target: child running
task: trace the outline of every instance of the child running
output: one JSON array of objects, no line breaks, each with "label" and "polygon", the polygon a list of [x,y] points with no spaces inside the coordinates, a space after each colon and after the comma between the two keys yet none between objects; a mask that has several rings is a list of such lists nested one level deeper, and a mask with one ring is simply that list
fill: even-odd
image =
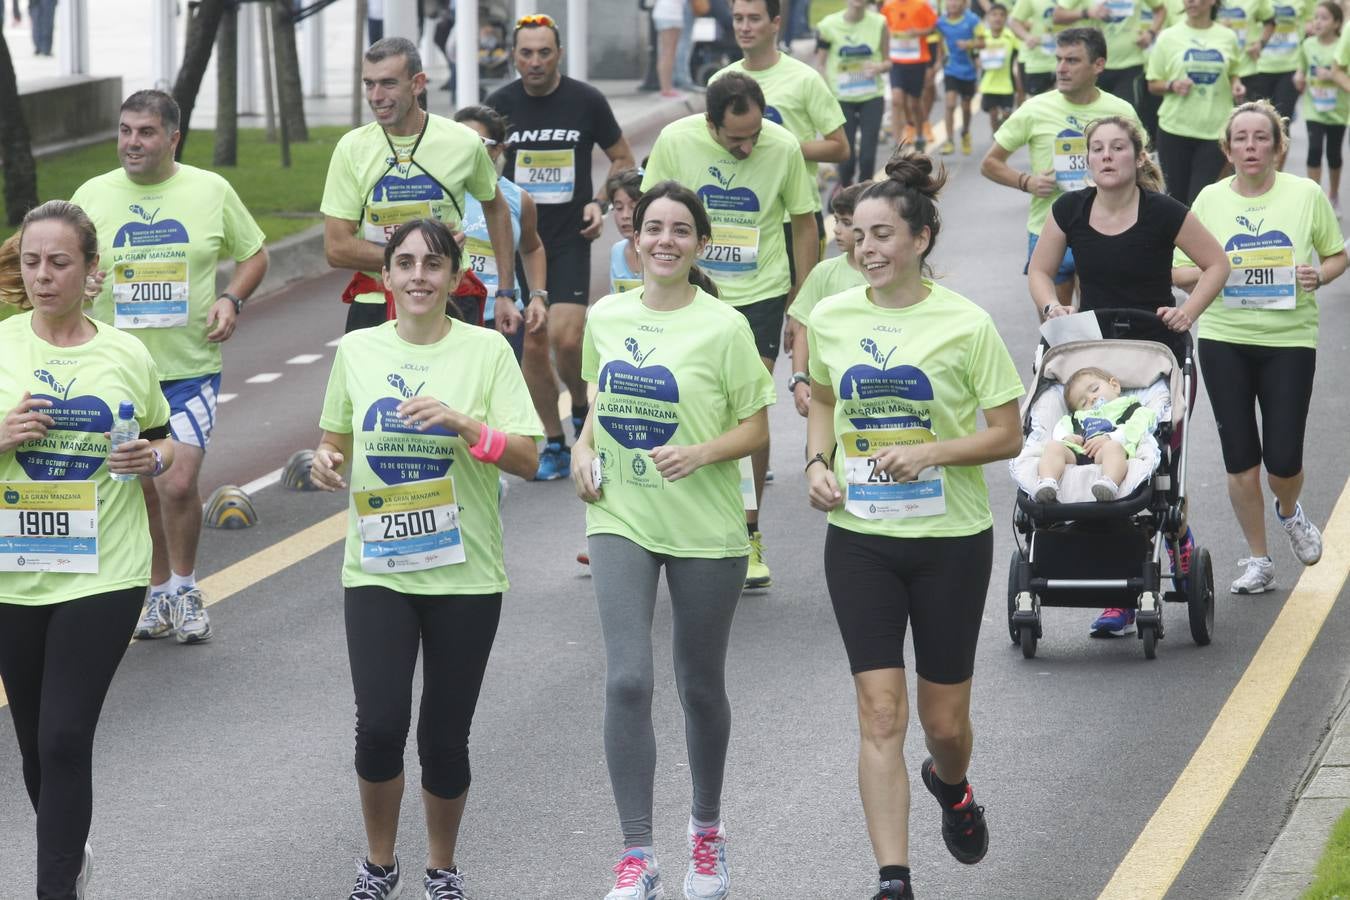
[{"label": "child running", "polygon": [[1017,36],[1007,27],[1008,9],[1004,4],[996,2],[990,5],[984,22],[976,28],[979,65],[981,72],[979,89],[982,96],[981,109],[989,114],[992,134],[1012,112],[1014,104],[1014,59],[1018,45]]},{"label": "child running", "polygon": [[956,152],[953,140],[955,112],[959,100],[962,114],[961,149],[965,156],[972,152],[970,132],[973,99],[978,74],[971,51],[977,46],[976,30],[980,23],[980,18],[967,7],[967,0],[945,0],[946,15],[936,25],[945,43],[945,59],[943,71],[945,90],[945,119],[947,139],[940,148],[941,154],[946,155]]},{"label": "child running", "polygon": [[1322,0],[1315,9],[1311,22],[1311,35],[1304,39],[1299,49],[1299,64],[1294,76],[1295,87],[1303,94],[1308,136],[1307,177],[1320,184],[1324,142],[1329,174],[1328,196],[1334,210],[1339,214],[1339,191],[1342,156],[1341,148],[1350,114],[1350,95],[1339,86],[1333,77],[1344,14],[1340,5],[1332,0]]}]

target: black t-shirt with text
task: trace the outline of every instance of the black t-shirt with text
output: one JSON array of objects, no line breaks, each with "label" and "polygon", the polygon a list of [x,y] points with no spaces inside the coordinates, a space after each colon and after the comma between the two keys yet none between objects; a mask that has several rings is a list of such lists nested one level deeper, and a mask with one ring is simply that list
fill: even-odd
[{"label": "black t-shirt with text", "polygon": [[531,194],[537,206],[539,236],[551,253],[563,246],[588,243],[581,235],[584,206],[595,197],[591,174],[593,149],[613,147],[623,134],[605,97],[592,86],[562,75],[558,87],[548,95],[535,97],[528,94],[518,79],[493,92],[484,102],[507,118],[508,131],[505,176]]}]

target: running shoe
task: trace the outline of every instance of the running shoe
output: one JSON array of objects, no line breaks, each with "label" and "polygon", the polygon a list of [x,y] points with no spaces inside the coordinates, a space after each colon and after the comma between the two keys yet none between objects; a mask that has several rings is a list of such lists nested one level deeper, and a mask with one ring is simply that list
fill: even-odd
[{"label": "running shoe", "polygon": [[213,636],[208,616],[204,608],[202,593],[196,585],[181,587],[175,596],[169,599],[169,614],[176,640],[180,643],[196,643],[208,641]]},{"label": "running shoe", "polygon": [[570,476],[570,449],[558,442],[550,441],[545,444],[540,454],[540,463],[534,481],[549,481],[561,479]]},{"label": "running shoe", "polygon": [[916,132],[913,125],[906,124],[903,128],[901,138],[899,142],[901,144],[913,144],[916,137]]},{"label": "running shoe", "polygon": [[424,900],[467,900],[462,872],[456,867],[429,870],[424,878]]},{"label": "running shoe", "polygon": [[1179,577],[1175,579],[1176,591],[1187,591],[1187,585],[1186,576],[1190,573],[1192,557],[1196,544],[1191,530],[1188,525],[1186,531],[1179,543],[1180,545],[1179,554],[1169,543],[1167,549],[1171,565],[1172,572]]},{"label": "running shoe", "polygon": [[582,565],[589,566],[590,564],[590,560],[588,550],[581,550],[576,555],[576,562]]},{"label": "running shoe", "polygon": [[1091,636],[1095,638],[1116,637],[1127,635],[1135,632],[1136,611],[1117,608],[1107,608],[1091,625]]},{"label": "running shoe", "polygon": [[87,841],[84,847],[82,865],[76,880],[75,893],[77,900],[85,900],[89,885],[92,880],[93,870],[93,855],[91,845]]},{"label": "running shoe", "polygon": [[774,473],[772,468],[767,468],[765,472],[764,482],[766,485],[774,483]]},{"label": "running shoe", "polygon": [[930,122],[925,122],[922,127],[922,139],[926,142],[931,142],[935,141],[935,137],[933,127]]},{"label": "running shoe", "polygon": [[870,900],[914,900],[914,896],[909,882],[901,879],[893,879],[880,883],[878,892]]},{"label": "running shoe", "polygon": [[1039,479],[1034,488],[1033,496],[1034,500],[1039,503],[1050,503],[1058,500],[1058,490],[1059,486],[1057,480],[1049,477]]},{"label": "running shoe", "polygon": [[968,132],[961,135],[961,151],[963,155],[971,155],[973,150],[971,137]]},{"label": "running shoe", "polygon": [[170,596],[167,592],[150,593],[143,608],[142,616],[133,633],[134,638],[140,640],[156,639],[166,636],[172,628],[169,618]]},{"label": "running shoe", "polygon": [[1293,554],[1307,567],[1316,564],[1322,556],[1323,544],[1321,532],[1305,515],[1300,503],[1296,503],[1294,514],[1287,518],[1278,515],[1278,504],[1277,508],[1277,516],[1288,537]]},{"label": "running shoe", "polygon": [[357,862],[357,875],[355,884],[348,900],[394,900],[400,896],[402,887],[397,856],[394,865],[388,868],[376,866],[363,859]]},{"label": "running shoe", "polygon": [[1268,557],[1252,557],[1240,559],[1237,565],[1246,567],[1243,574],[1233,581],[1230,588],[1231,593],[1238,594],[1259,594],[1273,587],[1275,582],[1273,566],[1273,561]]},{"label": "running shoe", "polygon": [[684,881],[684,893],[687,900],[723,900],[730,893],[730,879],[726,863],[725,828],[720,824],[713,828],[696,829],[691,822],[688,834],[691,859]]},{"label": "running shoe", "polygon": [[664,890],[661,883],[659,869],[655,858],[637,849],[630,849],[613,868],[616,875],[616,879],[613,889],[606,895],[605,900],[664,900]]},{"label": "running shoe", "polygon": [[1093,496],[1098,502],[1109,502],[1115,500],[1119,487],[1115,482],[1106,476],[1102,476],[1093,482],[1090,489]]},{"label": "running shoe", "polygon": [[769,588],[772,583],[771,573],[764,560],[763,537],[762,532],[756,531],[750,536],[750,553],[744,587],[748,589],[757,588]]},{"label": "running shoe", "polygon": [[959,803],[950,807],[943,802],[937,777],[935,773],[933,760],[930,756],[921,765],[921,776],[925,785],[942,806],[943,821],[942,830],[943,838],[948,850],[957,861],[968,865],[977,863],[983,859],[988,849],[988,833],[983,807],[974,802],[973,789],[967,784],[965,798]]},{"label": "running shoe", "polygon": [[942,143],[941,147],[939,149],[939,153],[942,155],[949,155],[955,152],[955,144],[949,139]]}]

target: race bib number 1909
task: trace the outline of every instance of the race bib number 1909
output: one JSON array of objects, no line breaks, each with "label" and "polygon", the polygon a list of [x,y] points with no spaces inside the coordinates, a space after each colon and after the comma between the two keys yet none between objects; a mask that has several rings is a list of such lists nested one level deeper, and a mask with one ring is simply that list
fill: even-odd
[{"label": "race bib number 1909", "polygon": [[98,573],[98,509],[96,485],[91,481],[58,481],[54,482],[17,482],[0,484],[0,571],[13,572]]}]

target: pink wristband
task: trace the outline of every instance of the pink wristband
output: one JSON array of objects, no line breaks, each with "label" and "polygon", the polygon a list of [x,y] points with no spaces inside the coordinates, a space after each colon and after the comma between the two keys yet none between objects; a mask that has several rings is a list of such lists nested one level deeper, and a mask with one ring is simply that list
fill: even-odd
[{"label": "pink wristband", "polygon": [[505,433],[493,429],[484,423],[480,429],[480,437],[477,443],[470,448],[471,455],[482,462],[491,463],[496,463],[504,453],[507,443],[507,437]]}]

